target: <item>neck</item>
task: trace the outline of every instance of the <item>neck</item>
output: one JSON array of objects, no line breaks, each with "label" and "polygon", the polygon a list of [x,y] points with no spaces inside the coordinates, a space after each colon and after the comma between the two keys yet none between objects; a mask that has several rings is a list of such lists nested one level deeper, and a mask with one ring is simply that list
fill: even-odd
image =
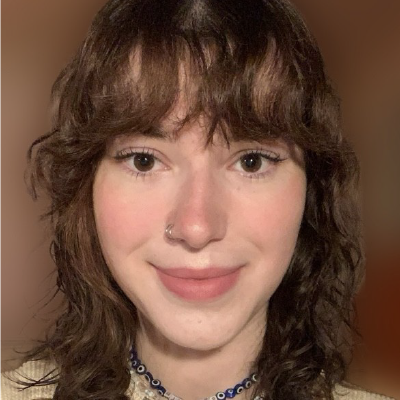
[{"label": "neck", "polygon": [[[205,351],[188,348],[177,345],[155,331],[153,327],[141,317],[140,320],[140,327],[137,338],[136,347],[139,357],[153,377],[161,381],[166,390],[185,400],[197,400],[215,395],[216,393],[233,387],[254,372],[254,363],[260,351],[265,331],[265,315],[260,315],[251,320],[241,332],[228,343],[214,349]],[[251,388],[235,396],[235,400],[247,400],[251,392]]]}]

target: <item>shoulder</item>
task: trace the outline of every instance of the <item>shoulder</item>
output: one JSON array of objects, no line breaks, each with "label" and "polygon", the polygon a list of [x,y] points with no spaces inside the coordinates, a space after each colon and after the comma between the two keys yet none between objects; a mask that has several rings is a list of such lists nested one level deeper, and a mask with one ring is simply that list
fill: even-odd
[{"label": "shoulder", "polygon": [[346,383],[340,384],[342,385],[337,385],[333,394],[335,400],[394,400],[394,399],[383,395],[363,390],[363,389],[353,385]]},{"label": "shoulder", "polygon": [[[19,382],[32,382],[39,381],[45,377],[48,378],[53,376],[56,369],[55,365],[50,362],[40,360],[42,361],[30,361],[25,363],[20,367],[12,371],[1,373],[1,400],[49,400],[53,399],[56,386],[55,384],[47,385],[37,385],[30,387],[19,384]],[[131,379],[127,394],[130,399],[137,400],[143,399],[145,392],[144,390],[140,390],[140,386],[137,386],[135,379]]]},{"label": "shoulder", "polygon": [[43,361],[30,361],[23,364],[22,366],[15,370],[7,372],[1,374],[1,399],[8,400],[43,400],[52,399],[56,385],[38,385],[31,387],[22,386],[19,382],[34,382],[52,374],[55,369],[54,365],[49,362]]}]

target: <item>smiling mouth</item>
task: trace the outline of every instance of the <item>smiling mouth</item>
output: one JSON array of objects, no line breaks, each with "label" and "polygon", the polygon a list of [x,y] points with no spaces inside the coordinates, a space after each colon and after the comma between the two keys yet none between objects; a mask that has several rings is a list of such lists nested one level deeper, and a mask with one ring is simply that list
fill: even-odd
[{"label": "smiling mouth", "polygon": [[213,267],[201,269],[185,268],[174,268],[164,269],[155,267],[158,277],[165,288],[170,292],[183,299],[191,301],[204,301],[220,297],[234,287],[239,277],[241,268],[240,267],[230,268],[217,268]]},{"label": "smiling mouth", "polygon": [[170,268],[166,269],[155,267],[163,273],[169,276],[177,278],[188,279],[199,279],[199,280],[216,278],[228,275],[236,271],[239,267],[230,268],[226,267],[225,268],[215,267],[204,268],[200,269],[183,267],[177,268]]}]

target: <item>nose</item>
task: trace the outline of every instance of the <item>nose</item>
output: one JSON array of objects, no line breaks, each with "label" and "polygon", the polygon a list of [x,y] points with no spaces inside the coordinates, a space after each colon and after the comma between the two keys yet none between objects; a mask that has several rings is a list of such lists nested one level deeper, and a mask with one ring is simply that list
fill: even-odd
[{"label": "nose", "polygon": [[225,237],[227,225],[227,205],[225,201],[224,190],[219,183],[217,178],[213,176],[212,171],[203,170],[188,174],[182,186],[178,189],[173,211],[169,219],[173,225],[173,235],[174,239],[183,243],[192,250],[199,250],[205,247],[211,242],[220,241]]}]

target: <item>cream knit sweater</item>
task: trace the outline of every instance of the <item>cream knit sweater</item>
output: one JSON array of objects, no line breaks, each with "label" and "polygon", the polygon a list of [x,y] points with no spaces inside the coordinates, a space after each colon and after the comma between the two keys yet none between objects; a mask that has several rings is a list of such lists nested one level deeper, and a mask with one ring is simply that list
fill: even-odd
[{"label": "cream knit sweater", "polygon": [[[1,386],[2,390],[1,397],[2,400],[51,400],[54,392],[54,385],[46,386],[36,386],[21,391],[13,381],[25,378],[24,380],[29,379],[37,380],[41,378],[52,370],[52,366],[45,362],[41,361],[32,361],[24,364],[19,368],[13,371],[2,374],[2,382]],[[370,393],[357,388],[350,389],[339,386],[335,392],[335,399],[340,400],[388,400],[389,398],[382,395]],[[132,375],[131,383],[127,393],[130,399],[135,400],[144,400],[146,396],[148,398],[144,392],[145,386],[142,380],[136,375]]]}]

